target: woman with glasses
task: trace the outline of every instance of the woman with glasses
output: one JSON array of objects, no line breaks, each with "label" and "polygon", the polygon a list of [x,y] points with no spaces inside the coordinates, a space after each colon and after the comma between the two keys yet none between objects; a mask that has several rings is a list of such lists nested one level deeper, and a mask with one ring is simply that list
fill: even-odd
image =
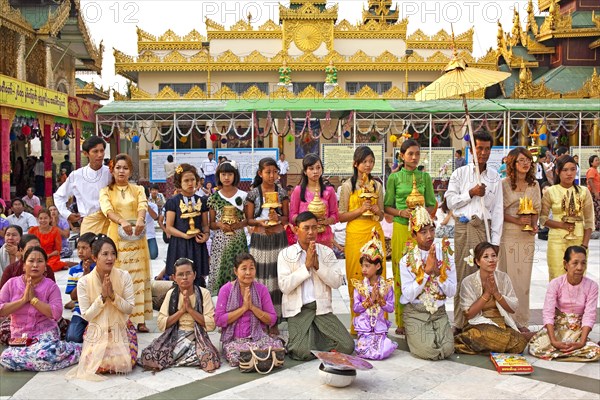
[{"label": "woman with glasses", "polygon": [[115,267],[118,255],[116,245],[113,240],[104,235],[100,235],[92,242],[92,258],[96,264],[94,270],[80,279],[77,285],[77,292],[81,315],[89,324],[84,335],[83,346],[79,365],[67,373],[67,378],[74,378],[99,381],[105,379],[97,374],[125,374],[131,371],[136,362],[138,349],[136,331],[129,318],[130,314],[134,311],[135,301],[134,288],[130,274],[123,270]]},{"label": "woman with glasses", "polygon": [[[515,313],[514,318],[521,331],[528,331],[529,313],[529,295],[535,247],[535,235],[538,230],[538,216],[541,210],[541,198],[539,186],[535,176],[535,170],[531,153],[525,147],[517,147],[509,152],[507,157],[506,168],[507,177],[502,180],[502,186],[504,210],[504,220],[499,257],[499,270],[507,273],[512,283],[519,302],[519,307]],[[518,215],[521,202],[531,201],[531,209],[526,211],[536,214]]]},{"label": "woman with glasses", "polygon": [[180,258],[175,262],[174,267],[176,286],[167,292],[159,313],[157,321],[158,328],[164,333],[153,341],[141,354],[139,364],[147,369],[156,370],[172,367],[181,367],[185,366],[198,367],[209,373],[220,367],[220,357],[217,350],[208,337],[207,331],[215,330],[214,307],[209,290],[194,285],[195,273],[192,260],[185,258]]}]

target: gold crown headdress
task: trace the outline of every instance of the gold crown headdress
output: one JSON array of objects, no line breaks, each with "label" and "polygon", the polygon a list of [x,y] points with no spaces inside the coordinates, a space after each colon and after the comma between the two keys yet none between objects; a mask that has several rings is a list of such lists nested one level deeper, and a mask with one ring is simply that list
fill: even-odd
[{"label": "gold crown headdress", "polygon": [[409,220],[409,231],[413,231],[418,232],[420,231],[422,227],[432,224],[433,226],[434,222],[426,208],[421,206],[417,206],[411,213]]},{"label": "gold crown headdress", "polygon": [[375,228],[373,228],[371,240],[370,240],[360,249],[361,257],[364,256],[371,262],[381,261],[385,260],[382,243],[379,238],[379,234]]}]

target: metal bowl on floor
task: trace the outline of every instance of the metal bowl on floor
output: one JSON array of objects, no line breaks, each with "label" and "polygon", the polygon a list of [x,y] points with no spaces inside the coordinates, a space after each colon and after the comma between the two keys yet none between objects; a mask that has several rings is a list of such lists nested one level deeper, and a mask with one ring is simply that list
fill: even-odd
[{"label": "metal bowl on floor", "polygon": [[335,387],[344,387],[348,386],[353,383],[357,376],[356,370],[352,369],[347,369],[343,370],[330,367],[326,367],[322,362],[319,367],[319,374],[321,383],[329,385]]}]

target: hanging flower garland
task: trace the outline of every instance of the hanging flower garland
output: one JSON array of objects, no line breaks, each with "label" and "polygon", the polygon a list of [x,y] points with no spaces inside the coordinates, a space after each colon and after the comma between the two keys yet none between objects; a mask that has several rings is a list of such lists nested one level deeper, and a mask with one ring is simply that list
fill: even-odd
[{"label": "hanging flower garland", "polygon": [[195,126],[196,131],[201,135],[203,135],[210,134],[211,128],[212,126],[216,124],[216,120],[213,119],[206,122],[205,126],[206,128],[206,130],[202,131],[198,123]]},{"label": "hanging flower garland", "polygon": [[289,110],[287,113],[286,111],[285,124],[286,130],[281,132],[281,134],[278,130],[277,125],[276,123],[272,123],[272,129],[275,133],[277,136],[284,137],[288,135],[292,130],[293,120],[291,116],[291,112]]},{"label": "hanging flower garland", "polygon": [[415,124],[415,123],[416,122],[411,120],[409,123],[412,127],[415,132],[420,135],[424,133],[428,128],[429,126],[429,122],[425,122],[425,123],[422,129],[418,129]]},{"label": "hanging flower garland", "polygon": [[110,133],[106,134],[105,134],[103,129],[102,126],[104,124],[100,123],[98,124],[99,132],[100,133],[102,137],[106,139],[111,137],[113,134],[115,129],[116,123],[117,122],[113,122],[111,128]]},{"label": "hanging flower garland", "polygon": [[[155,126],[151,125],[148,127],[140,126],[140,128],[139,129],[145,141],[150,144],[155,144],[158,138],[158,130]],[[155,132],[153,138],[149,140],[148,136],[152,134],[152,130],[154,128]]]},{"label": "hanging flower garland", "polygon": [[[245,137],[251,132],[252,126],[252,121],[250,121],[246,130],[243,134],[240,135],[235,124],[235,119],[232,118],[231,121],[230,129],[233,129],[234,134],[239,138],[241,139]],[[223,134],[220,135],[222,136],[226,136],[227,132],[227,131]]]}]

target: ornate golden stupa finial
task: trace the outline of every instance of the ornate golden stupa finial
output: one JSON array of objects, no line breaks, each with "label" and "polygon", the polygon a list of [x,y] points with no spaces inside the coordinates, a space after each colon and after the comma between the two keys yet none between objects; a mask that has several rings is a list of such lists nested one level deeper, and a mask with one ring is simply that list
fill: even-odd
[{"label": "ornate golden stupa finial", "polygon": [[[322,219],[326,217],[326,206],[324,202],[320,198],[319,194],[320,188],[314,194],[313,200],[307,205],[307,210],[311,212],[316,216],[318,220]],[[325,226],[319,224],[317,229],[319,234],[325,231]]]},{"label": "ornate golden stupa finial", "polygon": [[497,23],[498,27],[497,36],[497,47],[500,49],[504,48],[504,34],[501,22],[498,19]]},{"label": "ornate golden stupa finial", "polygon": [[416,177],[413,173],[413,178],[412,189],[411,193],[407,197],[406,204],[409,209],[414,209],[418,206],[425,206],[425,200],[423,194],[420,193],[417,187]]}]

